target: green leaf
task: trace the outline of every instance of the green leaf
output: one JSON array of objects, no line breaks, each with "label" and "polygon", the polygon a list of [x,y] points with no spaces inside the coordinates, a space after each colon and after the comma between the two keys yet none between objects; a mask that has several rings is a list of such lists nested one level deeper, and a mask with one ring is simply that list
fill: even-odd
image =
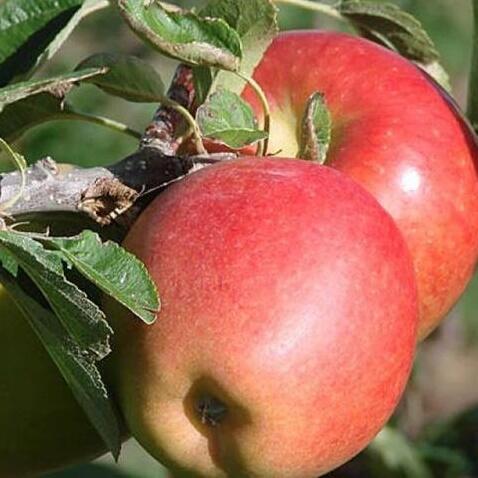
[{"label": "green leaf", "polygon": [[[211,0],[200,12],[200,16],[221,18],[237,31],[242,41],[244,51],[240,69],[242,74],[250,77],[268,47],[278,32],[277,9],[271,0]],[[215,87],[223,87],[235,93],[240,94],[244,88],[244,81],[238,77],[225,72],[219,72],[216,80]],[[209,89],[206,82],[205,89]],[[200,103],[204,102],[199,99]]]},{"label": "green leaf", "polygon": [[396,51],[410,59],[421,63],[428,64],[438,60],[439,56],[433,42],[417,19],[394,4],[378,2],[371,0],[342,0],[337,8],[341,15],[348,19],[357,30],[364,36],[387,47]]},{"label": "green leaf", "polygon": [[64,274],[61,257],[58,253],[45,250],[41,244],[26,234],[7,231],[0,231],[0,250],[5,251],[17,262],[19,267],[29,276],[42,293],[68,333],[89,358],[100,360],[110,353],[109,338],[112,330],[104,319],[104,315],[98,307],[74,284],[67,280]]},{"label": "green leaf", "polygon": [[239,35],[223,19],[207,18],[202,18],[190,11],[186,11],[165,3],[152,0],[119,0],[118,2],[121,13],[133,31],[143,39],[164,54],[185,63],[195,66],[210,66],[231,71],[238,71],[242,56],[242,45]]},{"label": "green leaf", "polygon": [[6,85],[16,76],[28,73],[36,63],[47,47],[70,21],[81,6],[83,0],[4,0],[0,5],[0,86]]},{"label": "green leaf", "polygon": [[317,162],[323,164],[326,160],[328,150],[330,145],[332,128],[331,116],[327,106],[325,98],[323,94],[316,92],[309,97],[302,120],[301,129],[301,133],[300,150],[298,156],[300,158]]},{"label": "green leaf", "polygon": [[341,15],[348,19],[361,35],[371,40],[397,52],[416,63],[423,68],[449,92],[450,88],[448,75],[443,67],[439,62],[440,56],[433,42],[421,24],[415,17],[393,4],[378,2],[371,0],[342,0],[336,8]]},{"label": "green leaf", "polygon": [[164,85],[158,72],[148,63],[138,58],[132,56],[106,53],[100,53],[92,56],[80,63],[77,68],[79,70],[90,68],[106,68],[107,72],[104,75],[91,78],[91,80],[87,80],[111,95],[118,96],[129,101],[138,102],[160,102],[164,97]]},{"label": "green leaf", "polygon": [[[157,292],[143,264],[131,254],[111,242],[102,243],[98,235],[90,231],[85,231],[78,236],[70,238],[56,238],[2,230],[0,234],[0,260],[5,268],[0,268],[0,280],[16,298],[18,305],[37,334],[72,390],[76,398],[115,457],[119,455],[121,441],[118,422],[96,364],[110,352],[109,341],[112,330],[104,319],[104,315],[94,303],[90,301],[84,292],[66,278],[63,269],[65,263],[70,269],[75,268],[92,283],[127,307],[147,323],[153,323],[159,307]],[[56,315],[52,314],[26,295],[13,279],[19,268],[34,282]]]},{"label": "green leaf", "polygon": [[0,281],[6,289],[40,340],[72,391],[76,399],[114,456],[118,459],[121,443],[120,431],[118,420],[99,372],[94,362],[85,355],[65,330],[63,325],[54,314],[44,308],[22,290],[10,274],[0,267]]},{"label": "green leaf", "polygon": [[36,62],[36,63],[30,72],[30,74],[43,64],[50,60],[70,36],[81,21],[90,14],[110,6],[109,0],[84,0],[82,6],[74,14],[61,30],[59,31],[51,42],[39,57]]},{"label": "green leaf", "polygon": [[75,84],[106,73],[106,68],[91,68],[85,70],[69,73],[52,78],[15,83],[0,90],[0,136],[9,142],[15,141],[28,129],[43,122],[53,119],[57,119],[63,115],[73,110],[65,101],[65,96]]},{"label": "green leaf", "polygon": [[110,241],[103,243],[97,234],[91,231],[84,231],[79,236],[68,238],[46,238],[41,241],[61,251],[63,257],[92,283],[126,307],[146,323],[150,324],[154,322],[160,306],[156,288],[145,267],[136,257],[115,243]]},{"label": "green leaf", "polygon": [[369,447],[370,452],[377,455],[383,462],[387,470],[394,471],[402,471],[407,478],[432,478],[432,474],[420,456],[404,435],[399,431],[387,426],[376,437]]},{"label": "green leaf", "polygon": [[221,89],[211,95],[207,101],[198,108],[196,117],[199,126],[203,135],[221,142],[234,149],[238,149],[249,144],[252,144],[267,137],[267,133],[258,129],[254,114],[249,104],[236,94],[226,90]]},{"label": "green leaf", "polygon": [[95,67],[69,73],[51,78],[38,80],[34,80],[17,83],[0,89],[0,113],[6,105],[14,103],[25,98],[43,93],[47,93],[56,97],[63,99],[66,95],[73,87],[77,83],[99,75],[105,74],[107,70],[106,68]]},{"label": "green leaf", "polygon": [[218,75],[218,71],[214,69],[207,67],[195,67],[193,70],[194,92],[195,96],[195,101],[197,105],[201,105],[205,102],[207,98],[212,92],[212,86],[213,88],[215,77],[216,79]]},{"label": "green leaf", "polygon": [[29,129],[44,122],[58,118],[70,109],[70,106],[62,99],[46,93],[29,97],[7,106],[3,110],[0,114],[0,136],[11,143],[18,139]]},{"label": "green leaf", "polygon": [[16,277],[18,273],[18,264],[13,255],[8,252],[8,250],[4,250],[0,249],[0,272],[2,266],[5,270],[7,272],[13,276]]}]

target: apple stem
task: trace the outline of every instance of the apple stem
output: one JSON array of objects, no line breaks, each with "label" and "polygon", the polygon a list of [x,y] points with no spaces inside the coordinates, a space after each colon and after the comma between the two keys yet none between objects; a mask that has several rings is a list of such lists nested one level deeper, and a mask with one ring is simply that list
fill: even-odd
[{"label": "apple stem", "polygon": [[343,18],[339,11],[331,5],[320,3],[315,2],[310,0],[275,0],[277,3],[281,3],[301,7],[307,9],[325,14],[336,19],[343,20]]},{"label": "apple stem", "polygon": [[473,49],[471,64],[471,69],[469,79],[469,87],[468,96],[467,115],[475,131],[477,130],[478,126],[478,0],[472,0],[474,19]]},{"label": "apple stem", "polygon": [[271,113],[269,103],[265,94],[261,86],[251,77],[249,77],[237,71],[238,76],[249,84],[254,91],[258,97],[262,105],[264,118],[263,123],[263,130],[267,133],[267,137],[260,143],[257,154],[260,156],[266,156],[268,151],[270,130],[271,126]]}]

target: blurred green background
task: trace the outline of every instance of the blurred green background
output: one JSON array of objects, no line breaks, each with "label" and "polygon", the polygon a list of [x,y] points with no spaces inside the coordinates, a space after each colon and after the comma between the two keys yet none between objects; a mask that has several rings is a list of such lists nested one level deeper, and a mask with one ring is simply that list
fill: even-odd
[{"label": "blurred green background", "polygon": [[[383,435],[377,443],[351,463],[329,476],[336,478],[356,477],[465,478],[478,477],[478,387],[475,381],[478,365],[478,276],[443,326],[420,348],[414,375],[402,404],[392,422],[397,435]],[[108,164],[136,150],[136,141],[96,126],[75,122],[55,122],[38,127],[25,136],[16,146],[31,162],[48,155],[59,161],[86,165]],[[463,106],[465,100],[472,36],[472,12],[469,0],[394,0],[420,19],[436,43],[443,57],[443,62],[450,73],[455,96]],[[165,81],[169,81],[175,66],[174,62],[166,60],[144,47],[128,29],[112,8],[94,15],[81,24],[66,45],[40,74],[69,70],[90,54],[102,51],[119,51],[140,56],[150,61],[162,74]],[[105,478],[110,477],[159,478],[165,476],[164,470],[132,441],[124,447],[119,466],[109,457],[103,457],[96,462],[48,476],[50,478]],[[110,116],[141,131],[153,115],[155,106],[135,104],[112,98],[89,86],[84,86],[73,93],[72,101],[80,111]],[[282,29],[305,28],[344,28],[331,20],[298,8],[281,7],[280,21]],[[183,1],[183,5],[197,5],[201,2]]]}]

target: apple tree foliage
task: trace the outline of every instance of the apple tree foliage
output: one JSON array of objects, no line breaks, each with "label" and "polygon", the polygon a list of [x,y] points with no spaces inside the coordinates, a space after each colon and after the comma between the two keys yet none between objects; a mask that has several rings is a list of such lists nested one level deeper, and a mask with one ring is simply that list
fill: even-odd
[{"label": "apple tree foliage", "polygon": [[[98,304],[99,291],[111,296],[146,323],[153,322],[161,301],[144,266],[116,243],[124,236],[124,228],[119,232],[110,225],[125,213],[137,214],[136,199],[153,194],[197,165],[179,168],[175,176],[148,186],[146,192],[141,185],[141,171],[149,165],[142,155],[132,156],[122,167],[84,172],[77,168],[60,175],[66,186],[55,188],[42,201],[34,182],[49,181],[61,167],[45,161],[32,169],[27,167],[24,159],[14,151],[15,143],[34,126],[52,120],[83,120],[141,139],[139,151],[145,146],[145,135],[110,118],[95,116],[78,110],[70,96],[72,90],[86,84],[94,85],[110,95],[134,102],[160,104],[160,112],[173,111],[182,135],[191,136],[199,158],[204,151],[203,141],[212,140],[236,149],[255,144],[261,153],[266,153],[269,122],[268,105],[260,88],[251,78],[254,68],[278,31],[277,10],[283,4],[297,4],[348,23],[357,33],[403,55],[416,63],[442,86],[444,95],[449,95],[449,82],[435,45],[418,20],[392,3],[369,0],[341,0],[336,3],[289,0],[212,0],[192,9],[154,0],[4,0],[0,6],[0,147],[18,170],[0,179],[0,281],[11,294],[113,455],[118,458],[120,451],[119,424],[97,366],[99,361],[108,355],[111,331]],[[195,96],[193,105],[184,106],[166,89],[160,73],[142,58],[95,50],[74,69],[52,77],[43,76],[39,68],[57,52],[80,22],[96,11],[109,8],[119,10],[125,27],[129,28],[152,49],[191,68]],[[301,124],[301,157],[323,163],[330,143],[330,118],[325,97],[318,91],[310,99]],[[432,476],[423,461],[427,449],[414,450],[398,432],[387,428],[370,448],[371,457],[379,450],[381,463],[416,477]],[[18,224],[24,214],[42,215],[53,211],[85,213],[106,227],[89,229],[86,218],[77,235],[56,236],[47,229],[32,232]],[[103,217],[87,208],[90,203],[102,198],[101,209],[111,198],[111,191],[100,188],[105,180],[126,184],[130,198],[122,203],[115,195],[114,204]],[[474,47],[468,116],[473,127],[478,122],[478,45]],[[258,124],[251,107],[238,96],[247,82],[256,92],[264,108],[264,121]],[[85,200],[80,187],[71,187],[86,177],[85,186],[95,185],[95,194]],[[382,451],[393,447],[394,457],[390,458]],[[474,0],[475,14],[478,15],[478,2]]]}]

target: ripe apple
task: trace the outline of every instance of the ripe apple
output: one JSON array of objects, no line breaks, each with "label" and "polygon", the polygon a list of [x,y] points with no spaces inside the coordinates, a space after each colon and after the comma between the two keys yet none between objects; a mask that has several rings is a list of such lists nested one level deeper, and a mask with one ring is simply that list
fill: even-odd
[{"label": "ripe apple", "polygon": [[[472,274],[478,256],[478,206],[477,143],[447,99],[418,67],[397,54],[361,38],[339,33],[311,31],[283,33],[274,40],[254,73],[254,77],[265,91],[272,110],[272,127],[269,151],[292,157],[297,156],[300,124],[309,95],[317,91],[324,93],[332,118],[332,141],[326,164],[347,174],[368,190],[393,217],[404,235],[414,260],[418,283],[420,310],[419,336],[423,338],[434,328],[462,293]],[[260,118],[262,110],[255,94],[248,87],[243,94]]]},{"label": "ripe apple", "polygon": [[149,206],[130,231],[124,245],[144,261],[158,287],[163,307],[154,326],[144,326],[119,307],[107,303],[108,315],[115,330],[112,380],[129,429],[142,445],[177,476],[217,478],[313,478],[343,463],[363,448],[381,428],[394,409],[406,383],[414,353],[418,315],[415,278],[407,246],[392,219],[364,189],[334,169],[299,160],[252,157],[229,161],[201,170],[172,186]]},{"label": "ripe apple", "polygon": [[106,452],[105,446],[87,419],[55,366],[20,311],[7,294],[4,288],[0,284],[0,431],[0,478],[15,478],[33,476],[93,458]]}]

